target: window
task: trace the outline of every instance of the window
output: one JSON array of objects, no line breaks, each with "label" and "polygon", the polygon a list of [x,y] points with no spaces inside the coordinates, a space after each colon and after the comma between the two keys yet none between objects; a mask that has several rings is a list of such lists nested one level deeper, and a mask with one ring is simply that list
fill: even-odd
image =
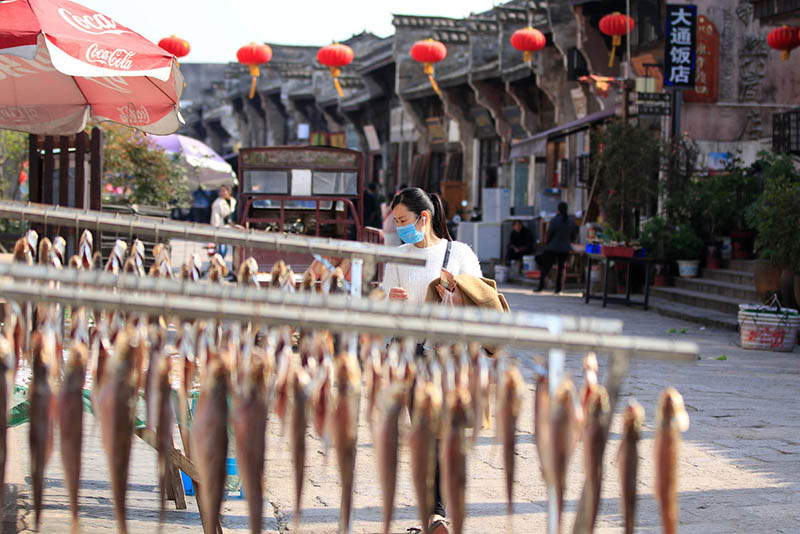
[{"label": "window", "polygon": [[479,175],[481,188],[494,188],[498,186],[498,171],[500,164],[500,138],[480,139]]}]

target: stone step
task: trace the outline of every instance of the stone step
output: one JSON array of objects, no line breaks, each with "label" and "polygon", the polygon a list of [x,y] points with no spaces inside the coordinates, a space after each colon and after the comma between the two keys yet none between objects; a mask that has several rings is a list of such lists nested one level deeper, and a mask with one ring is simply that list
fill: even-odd
[{"label": "stone step", "polygon": [[649,301],[649,308],[662,315],[703,324],[709,326],[727,329],[736,331],[738,328],[738,322],[736,316],[731,314],[699,307],[683,304],[662,298],[655,298],[651,297]]},{"label": "stone step", "polygon": [[678,303],[696,307],[719,311],[728,314],[733,318],[737,316],[739,304],[752,302],[750,300],[723,296],[694,291],[678,287],[653,287],[650,294],[654,297],[669,300]]},{"label": "stone step", "polygon": [[737,271],[753,273],[755,266],[755,260],[733,260],[733,259],[729,261],[728,269]]},{"label": "stone step", "polygon": [[743,302],[758,301],[758,297],[753,284],[745,285],[702,278],[676,278],[675,283],[676,287],[700,293],[711,294],[739,299]]},{"label": "stone step", "polygon": [[744,271],[729,269],[709,269],[707,268],[702,270],[702,278],[743,285],[748,285],[753,288],[753,273],[748,271]]}]

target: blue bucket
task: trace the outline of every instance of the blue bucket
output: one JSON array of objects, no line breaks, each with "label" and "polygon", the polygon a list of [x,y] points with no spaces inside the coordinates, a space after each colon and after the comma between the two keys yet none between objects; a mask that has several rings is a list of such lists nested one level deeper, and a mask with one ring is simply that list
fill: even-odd
[{"label": "blue bucket", "polygon": [[[241,482],[239,478],[239,473],[236,458],[234,457],[229,457],[226,461],[226,472],[227,476],[226,485],[226,498],[236,499],[240,499],[244,497],[243,490],[241,487]],[[235,494],[231,494],[232,490],[234,492],[238,490],[238,496]],[[236,481],[233,483],[232,479]]]},{"label": "blue bucket", "polygon": [[194,496],[194,491],[192,481],[192,479],[182,471],[179,469],[184,488],[185,495],[190,496]]}]

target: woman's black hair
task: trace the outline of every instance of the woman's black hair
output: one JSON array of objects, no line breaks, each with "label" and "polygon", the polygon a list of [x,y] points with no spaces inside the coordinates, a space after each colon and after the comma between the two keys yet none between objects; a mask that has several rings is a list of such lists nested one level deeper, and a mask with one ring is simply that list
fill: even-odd
[{"label": "woman's black hair", "polygon": [[447,227],[442,201],[437,194],[430,194],[419,188],[406,188],[396,194],[391,204],[391,210],[399,204],[404,205],[407,209],[418,216],[424,211],[429,211],[431,215],[431,223],[433,232],[438,237],[452,242],[452,238]]},{"label": "woman's black hair", "polygon": [[568,218],[568,206],[566,202],[563,201],[558,204],[557,209],[559,214],[561,215],[564,222],[567,222]]}]

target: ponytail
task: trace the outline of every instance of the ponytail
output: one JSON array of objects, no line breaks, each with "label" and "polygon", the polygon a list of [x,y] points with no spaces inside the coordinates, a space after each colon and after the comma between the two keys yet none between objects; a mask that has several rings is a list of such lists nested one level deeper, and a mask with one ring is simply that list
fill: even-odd
[{"label": "ponytail", "polygon": [[557,208],[558,212],[561,216],[563,221],[566,223],[568,220],[568,207],[567,203],[562,201],[558,204]]},{"label": "ponytail", "polygon": [[436,194],[430,194],[419,188],[406,188],[396,194],[391,204],[391,210],[399,204],[403,204],[408,210],[419,216],[422,212],[427,210],[431,215],[431,227],[433,232],[438,238],[452,241],[446,222],[443,205],[440,197]]},{"label": "ponytail", "polygon": [[437,237],[451,241],[453,240],[449,232],[446,221],[443,204],[438,194],[430,193],[428,195],[432,203],[434,208],[432,220],[432,228],[434,233]]}]

